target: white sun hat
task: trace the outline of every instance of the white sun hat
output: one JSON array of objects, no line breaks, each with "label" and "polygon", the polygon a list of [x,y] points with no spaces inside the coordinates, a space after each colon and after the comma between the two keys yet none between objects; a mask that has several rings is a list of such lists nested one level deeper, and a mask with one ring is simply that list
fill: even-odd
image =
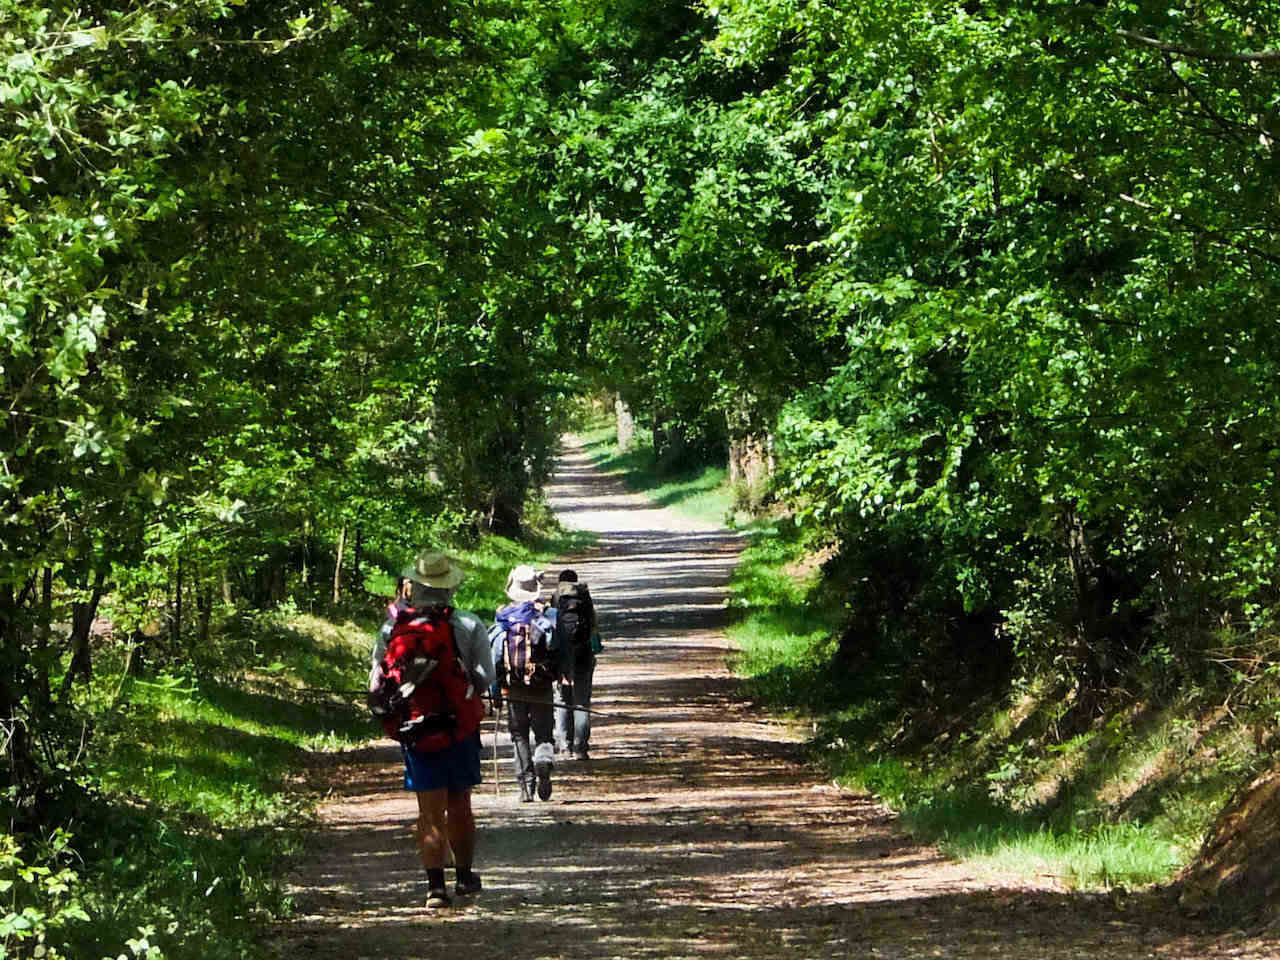
[{"label": "white sun hat", "polygon": [[514,602],[531,601],[537,599],[540,593],[540,582],[538,573],[531,565],[519,565],[510,572],[506,582],[505,591],[508,598]]}]

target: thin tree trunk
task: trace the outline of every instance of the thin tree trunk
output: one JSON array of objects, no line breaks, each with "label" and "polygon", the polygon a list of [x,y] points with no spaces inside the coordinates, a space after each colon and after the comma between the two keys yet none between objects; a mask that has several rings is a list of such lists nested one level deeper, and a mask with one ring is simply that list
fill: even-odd
[{"label": "thin tree trunk", "polygon": [[362,558],[362,526],[357,525],[355,536],[355,541],[353,561],[353,584],[354,584],[359,596],[363,596],[365,591],[365,586],[361,570]]},{"label": "thin tree trunk", "polygon": [[88,681],[92,679],[92,666],[90,646],[91,631],[102,595],[105,576],[101,570],[95,573],[89,601],[74,603],[72,609],[72,631],[70,639],[72,651],[72,657],[65,676],[61,696],[65,699],[74,681],[78,678]]},{"label": "thin tree trunk", "polygon": [[197,608],[199,615],[199,639],[202,647],[208,647],[213,598],[212,591],[209,587],[206,580],[198,569],[195,587],[195,593]]},{"label": "thin tree trunk", "polygon": [[150,639],[141,628],[137,628],[131,634],[129,640],[129,650],[126,671],[130,676],[141,676],[145,670],[147,659],[147,649]]},{"label": "thin tree trunk", "polygon": [[614,401],[617,433],[617,447],[620,453],[630,450],[635,440],[635,425],[634,414],[619,394]]},{"label": "thin tree trunk", "polygon": [[174,615],[171,627],[171,635],[174,651],[181,649],[181,638],[183,613],[184,566],[180,555],[177,561],[174,601]]},{"label": "thin tree trunk", "polygon": [[310,517],[304,521],[302,552],[302,564],[301,579],[304,590],[310,585],[310,553],[311,531],[312,527]]},{"label": "thin tree trunk", "polygon": [[[44,567],[42,575],[40,603],[41,615],[36,630],[36,650],[43,655],[48,648],[51,638],[53,614],[53,571],[51,567]],[[51,681],[48,660],[44,655],[36,657],[38,676],[37,682],[42,708],[52,701]]]},{"label": "thin tree trunk", "polygon": [[347,525],[345,522],[341,528],[337,544],[332,596],[332,602],[335,606],[341,602],[341,583],[343,564],[347,535]]},{"label": "thin tree trunk", "polygon": [[1,662],[6,665],[0,676],[0,720],[4,725],[4,746],[9,772],[9,782],[17,790],[15,799],[20,805],[32,796],[37,782],[37,769],[28,732],[25,723],[15,721],[23,691],[14,682],[20,671],[20,664],[25,658],[23,630],[19,623],[18,611],[25,601],[26,589],[19,596],[12,584],[2,584],[0,588],[0,649],[5,655]]}]

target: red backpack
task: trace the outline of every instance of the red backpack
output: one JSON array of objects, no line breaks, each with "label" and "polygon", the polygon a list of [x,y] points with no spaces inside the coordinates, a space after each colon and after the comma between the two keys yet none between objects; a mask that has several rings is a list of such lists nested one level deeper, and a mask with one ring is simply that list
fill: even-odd
[{"label": "red backpack", "polygon": [[394,621],[382,663],[382,679],[378,689],[370,694],[370,708],[380,720],[387,735],[420,751],[431,752],[453,745],[476,731],[483,716],[483,703],[461,660],[450,621],[452,609],[447,607],[415,608],[392,604],[387,613]]}]

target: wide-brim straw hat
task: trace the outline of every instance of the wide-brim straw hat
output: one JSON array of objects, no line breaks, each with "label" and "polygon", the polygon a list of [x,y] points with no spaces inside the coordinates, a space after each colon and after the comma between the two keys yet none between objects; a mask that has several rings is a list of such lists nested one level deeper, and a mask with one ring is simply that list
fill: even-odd
[{"label": "wide-brim straw hat", "polygon": [[423,551],[416,557],[412,566],[405,568],[401,575],[406,579],[430,587],[440,589],[452,589],[462,581],[464,575],[460,568],[445,554],[434,551]]},{"label": "wide-brim straw hat", "polygon": [[539,596],[541,586],[538,572],[530,565],[521,565],[514,568],[509,574],[506,582],[505,591],[508,598],[514,602],[519,602],[536,600]]}]

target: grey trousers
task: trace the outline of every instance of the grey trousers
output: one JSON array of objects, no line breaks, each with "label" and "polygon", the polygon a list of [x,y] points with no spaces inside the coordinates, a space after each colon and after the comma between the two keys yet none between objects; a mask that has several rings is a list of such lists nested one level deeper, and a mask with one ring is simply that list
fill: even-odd
[{"label": "grey trousers", "polygon": [[594,655],[589,658],[583,658],[575,666],[572,685],[555,683],[555,740],[558,751],[587,752],[591,730],[591,715],[588,711],[591,705],[593,680],[596,659]]}]

